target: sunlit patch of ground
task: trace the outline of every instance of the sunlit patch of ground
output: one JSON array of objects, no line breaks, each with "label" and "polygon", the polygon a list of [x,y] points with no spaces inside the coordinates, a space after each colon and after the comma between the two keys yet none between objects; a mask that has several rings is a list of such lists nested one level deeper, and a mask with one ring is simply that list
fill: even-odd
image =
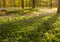
[{"label": "sunlit patch of ground", "polygon": [[38,11],[34,11],[30,13],[33,14],[35,16],[44,15],[55,14],[57,12],[57,8],[51,8],[53,9],[47,8],[38,8]]}]

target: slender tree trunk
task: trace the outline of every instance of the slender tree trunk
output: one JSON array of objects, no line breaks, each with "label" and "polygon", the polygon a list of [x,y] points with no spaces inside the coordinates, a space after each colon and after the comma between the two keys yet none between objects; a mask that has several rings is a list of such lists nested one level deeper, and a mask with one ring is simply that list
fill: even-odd
[{"label": "slender tree trunk", "polygon": [[0,1],[0,8],[1,6],[1,0]]},{"label": "slender tree trunk", "polygon": [[32,8],[36,8],[35,7],[36,0],[32,0],[32,5],[33,3]]},{"label": "slender tree trunk", "polygon": [[52,8],[52,0],[50,0],[50,8]]},{"label": "slender tree trunk", "polygon": [[3,8],[7,7],[6,6],[6,1],[4,0],[2,0],[3,4]]},{"label": "slender tree trunk", "polygon": [[39,7],[39,0],[36,0],[36,7]]},{"label": "slender tree trunk", "polygon": [[58,7],[58,0],[55,1],[56,7]]},{"label": "slender tree trunk", "polygon": [[24,0],[21,0],[21,5],[23,9],[24,7]]},{"label": "slender tree trunk", "polygon": [[41,8],[41,4],[42,0],[39,0],[39,5]]},{"label": "slender tree trunk", "polygon": [[19,8],[20,6],[20,0],[19,0],[18,5]]},{"label": "slender tree trunk", "polygon": [[12,7],[13,6],[12,1],[13,0],[9,0],[10,2],[10,7]]},{"label": "slender tree trunk", "polygon": [[60,0],[58,0],[58,8],[57,13],[60,13]]},{"label": "slender tree trunk", "polygon": [[13,7],[16,7],[15,0],[13,0]]},{"label": "slender tree trunk", "polygon": [[26,0],[26,6],[27,8],[27,4],[28,0]]}]

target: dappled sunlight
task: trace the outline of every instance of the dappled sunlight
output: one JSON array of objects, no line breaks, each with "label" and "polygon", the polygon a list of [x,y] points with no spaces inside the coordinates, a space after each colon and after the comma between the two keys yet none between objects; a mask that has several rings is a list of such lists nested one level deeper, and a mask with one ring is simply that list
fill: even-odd
[{"label": "dappled sunlight", "polygon": [[[58,5],[57,2],[58,4],[57,0],[7,0],[9,1],[5,0],[0,0],[0,42],[60,42],[60,6],[58,6]],[[60,5],[60,2],[59,3]]]},{"label": "dappled sunlight", "polygon": [[[51,41],[54,38],[54,41],[57,35],[59,35],[59,34],[55,33],[56,31],[59,32],[59,30],[60,30],[59,27],[60,27],[60,15],[57,14],[48,13],[48,12],[50,12],[51,10],[56,11],[56,9],[54,8],[55,9],[47,10],[45,11],[45,10],[44,11],[45,13],[41,14],[41,12],[43,12],[43,11],[39,10],[37,12],[36,10],[32,11],[32,13],[29,13],[29,15],[14,15],[14,16],[13,15],[7,15],[7,16],[0,16],[0,19],[1,21],[0,21],[0,30],[1,31],[0,34],[1,34],[3,40],[7,39],[8,40],[8,38],[5,37],[8,37],[8,36],[10,37],[10,36],[13,36],[13,37],[11,37],[11,39],[19,39],[19,38],[24,40],[24,38],[26,38],[27,37],[27,39],[30,38],[30,36],[33,37],[32,39],[38,38],[37,39],[39,39],[43,41],[42,39],[46,40],[46,39]],[[49,14],[46,14],[46,12]],[[7,35],[4,37],[4,35]],[[14,38],[16,36],[16,38]],[[38,34],[38,37],[37,37]],[[58,36],[57,39],[58,39]],[[10,35],[10,34],[12,34]],[[54,12],[55,13],[55,12]],[[4,29],[3,28],[4,28]],[[55,33],[55,34],[54,34]],[[9,35],[8,34],[9,34]],[[21,35],[20,35],[21,34]],[[27,35],[27,36],[26,35]],[[25,36],[26,36],[26,37]],[[5,39],[4,38],[5,38]]]}]

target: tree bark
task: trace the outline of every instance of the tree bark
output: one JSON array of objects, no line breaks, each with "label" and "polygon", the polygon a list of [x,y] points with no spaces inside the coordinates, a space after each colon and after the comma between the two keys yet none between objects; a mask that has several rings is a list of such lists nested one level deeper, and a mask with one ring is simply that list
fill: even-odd
[{"label": "tree bark", "polygon": [[6,6],[6,0],[2,0],[3,4],[3,8],[7,7]]},{"label": "tree bark", "polygon": [[20,0],[19,0],[18,5],[19,8],[20,6]]},{"label": "tree bark", "polygon": [[57,13],[60,13],[60,0],[58,0],[58,8]]},{"label": "tree bark", "polygon": [[24,7],[24,0],[21,0],[21,5],[23,9]]},{"label": "tree bark", "polygon": [[36,8],[35,7],[36,0],[32,0],[32,4],[33,4],[32,8]]},{"label": "tree bark", "polygon": [[0,1],[0,9],[1,7],[1,0]]},{"label": "tree bark", "polygon": [[40,8],[41,6],[42,0],[38,0],[40,1],[39,5],[40,3]]},{"label": "tree bark", "polygon": [[52,0],[50,0],[50,8],[52,8]]}]

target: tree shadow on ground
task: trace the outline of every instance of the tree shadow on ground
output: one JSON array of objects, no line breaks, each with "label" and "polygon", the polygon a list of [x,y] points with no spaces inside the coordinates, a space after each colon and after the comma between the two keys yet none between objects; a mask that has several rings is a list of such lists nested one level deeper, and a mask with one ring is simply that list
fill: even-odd
[{"label": "tree shadow on ground", "polygon": [[[15,37],[18,38],[21,34],[23,38],[22,38],[22,40],[26,41],[26,40],[24,40],[24,37],[26,39],[27,36],[27,39],[29,38],[30,40],[34,40],[37,39],[36,42],[38,41],[38,38],[44,38],[44,33],[43,32],[50,30],[53,28],[53,23],[55,23],[56,19],[57,19],[57,17],[59,17],[60,16],[60,14],[55,14],[55,15],[42,23],[41,23],[43,21],[41,19],[44,18],[44,16],[41,16],[39,19],[38,17],[34,17],[27,20],[24,19],[24,20],[17,20],[15,21],[14,22],[13,21],[6,24],[6,23],[4,23],[0,25],[0,36],[3,37],[1,38],[3,40],[6,39],[6,37],[10,38],[14,40],[13,38],[15,38]],[[24,31],[19,30],[21,28],[22,30],[25,27],[29,25],[29,26],[34,23],[33,23],[35,20],[39,20],[39,22],[41,23],[41,25],[37,25],[37,28],[36,29],[34,28],[34,30],[31,31],[27,31],[27,33]],[[16,37],[18,33],[19,35],[18,37]],[[19,33],[17,32],[19,30]],[[18,39],[18,40],[21,40],[21,39]],[[34,21],[32,22],[33,19]],[[32,39],[30,39],[31,37]],[[29,40],[27,40],[28,42]],[[27,23],[29,23],[27,24]],[[26,35],[28,35],[26,36]],[[37,37],[37,36],[39,36]],[[21,41],[21,42],[23,42]],[[37,21],[38,22],[38,21]],[[22,26],[23,25],[23,26]],[[20,32],[21,31],[21,32]],[[32,37],[33,37],[33,38]],[[40,39],[39,39],[40,40]],[[42,39],[41,39],[42,40]],[[9,40],[8,40],[9,41]]]},{"label": "tree shadow on ground", "polygon": [[[2,24],[0,24],[0,35],[2,37],[1,39],[3,40],[3,39],[6,39],[6,37],[10,38],[11,36],[13,36],[13,38],[15,37],[13,35],[17,34],[17,31],[20,30],[21,31],[20,29],[24,29],[24,27],[26,27],[26,26],[32,26],[32,24],[34,23],[35,20],[40,20],[41,21],[41,19],[46,16],[33,17],[34,18],[26,19],[26,20],[24,19],[24,20],[15,20],[16,21],[8,22],[8,23],[2,23]],[[15,34],[13,34],[14,32]],[[33,21],[33,22],[32,22]],[[23,32],[23,31],[22,31]],[[12,34],[12,35],[11,35]]]},{"label": "tree shadow on ground", "polygon": [[43,28],[44,30],[43,29],[44,32],[47,31],[54,29],[54,26],[53,25],[58,17],[60,16],[60,14],[55,14],[54,16],[50,18],[46,21],[41,24],[42,25],[37,28]]}]

